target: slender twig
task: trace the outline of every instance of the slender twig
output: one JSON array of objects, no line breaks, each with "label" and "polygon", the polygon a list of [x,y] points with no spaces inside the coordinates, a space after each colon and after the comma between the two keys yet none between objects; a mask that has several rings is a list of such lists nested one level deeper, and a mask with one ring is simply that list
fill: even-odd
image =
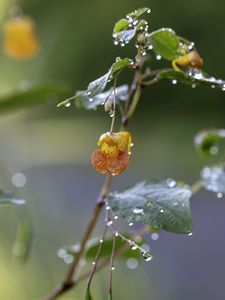
[{"label": "slender twig", "polygon": [[202,189],[203,185],[202,181],[200,180],[196,181],[191,187],[191,190],[193,194],[198,192]]},{"label": "slender twig", "polygon": [[104,242],[107,230],[108,228],[106,223],[105,226],[103,234],[101,239],[99,245],[95,259],[93,263],[93,268],[88,281],[87,288],[88,289],[90,289],[91,283],[94,275],[96,271],[97,267],[99,261],[102,248],[103,242]]},{"label": "slender twig", "polygon": [[117,79],[115,78],[113,90],[114,92],[113,105],[112,120],[110,129],[110,133],[114,132],[113,131],[114,123],[115,123],[116,109],[116,87]]},{"label": "slender twig", "polygon": [[109,299],[112,300],[112,275],[114,268],[114,260],[115,254],[116,240],[116,236],[114,232],[113,236],[112,249],[110,260],[110,262],[109,266],[110,264],[109,275],[109,287],[108,291]]}]

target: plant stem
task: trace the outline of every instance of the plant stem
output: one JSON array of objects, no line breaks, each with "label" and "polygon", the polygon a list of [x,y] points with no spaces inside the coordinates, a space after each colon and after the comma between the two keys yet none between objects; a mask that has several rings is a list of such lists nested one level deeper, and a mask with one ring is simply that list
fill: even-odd
[{"label": "plant stem", "polygon": [[114,268],[113,264],[114,262],[115,253],[116,241],[116,237],[114,232],[113,236],[112,251],[110,259],[110,263],[109,278],[109,289],[108,291],[109,299],[112,300],[112,275]]},{"label": "plant stem", "polygon": [[[43,298],[43,300],[53,300],[57,298],[76,285],[77,281],[74,278],[79,267],[81,257],[84,253],[86,244],[90,237],[97,222],[103,207],[105,204],[105,198],[107,198],[112,179],[111,175],[107,175],[104,183],[96,203],[91,219],[83,236],[81,243],[80,250],[77,254],[69,268],[69,269],[61,284],[54,290],[50,294]],[[142,58],[141,54],[140,49],[138,49],[137,60],[137,68],[131,88],[132,92],[130,105],[127,109],[122,116],[121,121],[121,130],[124,130],[126,126],[129,119],[130,119],[134,112],[140,99],[142,88],[141,81],[142,83],[142,74],[141,70],[142,64]]]},{"label": "plant stem", "polygon": [[73,278],[76,272],[79,265],[80,260],[83,254],[85,249],[86,243],[90,237],[100,215],[102,208],[104,205],[105,198],[107,197],[111,183],[111,179],[112,179],[111,175],[107,175],[107,176],[97,200],[93,213],[92,217],[85,232],[82,240],[81,243],[80,249],[69,268],[69,269],[62,283],[50,294],[43,299],[46,300],[51,300],[55,299],[59,296],[73,287],[75,283],[74,282]]}]

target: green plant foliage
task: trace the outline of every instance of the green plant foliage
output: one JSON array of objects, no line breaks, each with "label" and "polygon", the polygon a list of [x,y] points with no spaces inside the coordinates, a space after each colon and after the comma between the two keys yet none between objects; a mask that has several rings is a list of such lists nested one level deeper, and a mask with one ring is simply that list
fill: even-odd
[{"label": "green plant foliage", "polygon": [[17,231],[16,238],[15,242],[13,246],[13,255],[16,259],[16,260],[20,262],[24,262],[27,260],[29,253],[29,252],[31,245],[32,232],[30,223],[29,222],[27,219],[22,219],[24,220],[21,220],[18,226]]},{"label": "green plant foliage", "polygon": [[10,194],[6,194],[1,191],[0,192],[0,205],[13,205],[18,206],[23,205],[27,202],[23,199],[20,199],[16,198],[12,195]]},{"label": "green plant foliage", "polygon": [[114,44],[116,45],[120,44],[121,46],[125,46],[125,44],[127,44],[135,37],[137,33],[146,31],[148,27],[147,26],[147,22],[144,20],[139,20],[139,17],[143,15],[145,12],[150,13],[150,9],[148,8],[142,8],[132,12],[127,15],[127,19],[120,19],[115,25],[113,30]]},{"label": "green plant foliage", "polygon": [[191,85],[194,87],[202,85],[204,86],[208,86],[212,88],[218,88],[222,90],[225,90],[225,81],[224,81],[220,79],[215,79],[214,77],[210,77],[205,74],[201,71],[191,70],[187,72],[182,72],[171,70],[166,70],[159,73],[156,78],[159,80],[167,79],[168,80],[175,80],[178,82],[186,84]]},{"label": "green plant foliage", "polygon": [[21,108],[31,107],[35,105],[45,104],[46,106],[49,97],[53,95],[58,97],[56,98],[62,98],[68,95],[72,90],[70,86],[65,84],[53,83],[48,84],[34,84],[25,90],[20,88],[14,91],[10,94],[0,98],[0,112],[5,112],[17,109],[23,109]]},{"label": "green plant foliage", "polygon": [[86,92],[83,93],[79,91],[77,93],[78,96],[75,101],[76,106],[80,108],[84,108],[90,110],[94,110],[98,108],[99,106],[104,105],[105,101],[108,100],[113,101],[116,94],[116,103],[118,104],[120,101],[123,102],[128,100],[129,95],[128,93],[129,89],[128,85],[124,85],[117,87],[115,90],[115,95],[114,93],[114,89],[112,88],[111,88],[107,91],[103,93],[97,94],[97,95],[93,97],[93,98],[91,102]]},{"label": "green plant foliage", "polygon": [[85,300],[93,300],[93,298],[90,291],[90,288],[89,287],[86,289]]},{"label": "green plant foliage", "polygon": [[194,141],[195,146],[199,154],[203,159],[207,159],[213,155],[217,154],[219,146],[219,142],[223,139],[224,141],[225,137],[225,129],[211,129],[209,130],[204,130],[200,132],[195,136]]},{"label": "green plant foliage", "polygon": [[206,167],[202,170],[201,175],[204,187],[208,190],[217,193],[225,193],[225,170],[224,166],[216,166],[212,167]]},{"label": "green plant foliage", "polygon": [[163,28],[158,30],[151,33],[149,38],[149,42],[152,46],[155,53],[165,59],[170,61],[175,59],[178,57],[179,51],[179,44],[180,40],[179,38],[172,29],[168,28]]},{"label": "green plant foliage", "polygon": [[106,74],[99,78],[89,84],[87,90],[87,94],[89,98],[92,102],[93,97],[103,92],[108,82],[109,82],[121,71],[125,68],[130,67],[130,68],[133,67],[133,61],[130,59],[126,58],[122,59],[118,57],[109,70]]},{"label": "green plant foliage", "polygon": [[167,180],[169,181],[153,181],[147,182],[145,181],[137,184],[121,193],[115,192],[110,194],[109,201],[113,211],[122,218],[130,222],[138,222],[151,225],[164,230],[177,233],[190,233],[192,228],[192,223],[189,199],[191,196],[191,192],[189,188],[184,186],[185,187],[176,186],[175,181]]},{"label": "green plant foliage", "polygon": [[[100,238],[94,238],[90,240],[89,240],[86,246],[85,258],[89,260],[94,260],[100,243]],[[113,237],[109,237],[104,240],[104,241],[102,245],[101,253],[100,254],[100,258],[105,258],[111,256]],[[76,245],[62,247],[60,250],[61,254],[63,251],[65,255],[69,255],[76,256],[80,249],[80,244],[74,244]],[[120,257],[122,259],[126,259],[131,258],[140,259],[142,256],[140,252],[141,251],[133,251],[130,246]],[[116,244],[115,251],[119,251],[120,250],[127,245],[127,241],[120,237],[118,237],[117,240]],[[132,237],[126,233],[122,235],[128,240]],[[141,242],[137,242],[136,244],[140,246],[143,241]],[[61,256],[59,257],[63,258],[63,254],[62,257]]]}]

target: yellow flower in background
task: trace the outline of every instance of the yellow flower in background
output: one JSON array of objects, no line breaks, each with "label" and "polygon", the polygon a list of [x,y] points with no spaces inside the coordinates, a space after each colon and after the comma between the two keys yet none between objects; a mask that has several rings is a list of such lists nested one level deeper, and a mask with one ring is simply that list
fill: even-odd
[{"label": "yellow flower in background", "polygon": [[179,66],[186,67],[194,69],[201,69],[203,65],[203,61],[199,54],[196,50],[194,50],[172,61],[172,65],[174,69],[174,70],[179,71],[181,71],[180,70]]},{"label": "yellow flower in background", "polygon": [[130,132],[122,131],[117,133],[106,133],[101,136],[97,144],[100,148],[100,150],[97,150],[92,153],[91,160],[94,167],[98,172],[103,174],[108,172],[111,175],[115,176],[120,174],[128,165],[130,161],[130,157],[131,153],[130,151],[132,144],[132,138]]},{"label": "yellow flower in background", "polygon": [[35,24],[32,18],[25,16],[13,18],[5,22],[3,30],[4,32],[4,50],[7,55],[15,59],[19,59],[23,60],[32,58],[38,51],[39,47],[39,40],[35,32]]}]

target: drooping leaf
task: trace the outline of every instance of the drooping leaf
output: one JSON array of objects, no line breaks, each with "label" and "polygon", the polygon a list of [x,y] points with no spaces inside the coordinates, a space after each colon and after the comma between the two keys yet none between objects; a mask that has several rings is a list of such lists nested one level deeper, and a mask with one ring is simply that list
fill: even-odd
[{"label": "drooping leaf", "polygon": [[111,67],[108,72],[104,75],[94,81],[89,84],[87,89],[87,93],[90,99],[91,98],[92,98],[98,94],[100,94],[105,88],[110,78],[112,72]]},{"label": "drooping leaf", "polygon": [[173,30],[169,28],[163,28],[158,30],[151,33],[149,38],[149,42],[152,46],[155,53],[165,59],[170,61],[175,59],[178,56],[179,44],[180,39],[179,38]]},{"label": "drooping leaf", "polygon": [[111,207],[112,207],[113,212],[129,222],[139,222],[163,229],[167,231],[178,233],[191,233],[192,223],[189,199],[191,196],[191,190],[186,186],[176,186],[176,183],[171,181],[164,181],[160,182],[156,181],[147,182],[145,181],[137,184],[121,193],[115,192],[110,194],[109,201]]},{"label": "drooping leaf", "polygon": [[195,146],[198,152],[203,159],[208,159],[209,157],[218,153],[218,147],[219,147],[218,143],[223,139],[225,139],[225,129],[211,129],[209,130],[204,130],[200,132],[195,136],[194,141]]},{"label": "drooping leaf", "polygon": [[[90,240],[89,240],[86,246],[86,250],[85,257],[87,259],[94,260],[100,243],[100,238],[95,238]],[[108,237],[103,242],[101,251],[100,258],[105,258],[110,256],[112,251],[112,245],[113,239],[112,237]],[[76,245],[62,247],[59,251],[60,257],[63,258],[67,255],[71,255],[74,256],[79,252],[80,248],[80,244],[74,244]],[[142,256],[140,252],[141,251],[135,251],[130,248],[129,248],[119,257],[125,259],[132,257],[136,259],[140,259]],[[116,243],[115,251],[116,250],[117,251],[123,248],[127,243],[127,242],[120,237],[118,237]],[[131,236],[128,234],[123,234],[127,239],[131,239]],[[137,245],[141,245],[142,240],[138,242],[136,242]]]},{"label": "drooping leaf", "polygon": [[[112,100],[113,101],[115,95],[114,94],[113,88],[112,88],[107,91],[103,93],[98,94],[92,98],[92,102],[86,93],[81,94],[79,91],[76,93],[81,95],[76,98],[76,99],[75,103],[77,107],[81,107],[90,110],[99,108],[97,107],[104,104],[106,99]],[[129,89],[128,85],[123,85],[121,86],[120,86],[115,89],[116,99],[116,103],[119,103],[119,101],[127,101],[129,96],[129,92],[128,94]]]},{"label": "drooping leaf", "polygon": [[115,62],[112,66],[112,74],[114,77],[117,73],[125,68],[132,68],[133,66],[133,60],[132,60],[128,58],[124,58],[122,59],[118,57]]},{"label": "drooping leaf", "polygon": [[19,199],[14,197],[13,195],[9,194],[5,194],[2,192],[0,192],[0,205],[14,205],[18,206],[23,205],[27,202],[23,199]]},{"label": "drooping leaf", "polygon": [[0,113],[5,112],[11,111],[17,109],[28,108],[37,105],[45,105],[49,102],[52,105],[56,105],[57,101],[61,98],[66,97],[70,94],[72,90],[70,86],[64,84],[56,83],[49,83],[43,84],[31,84],[28,88],[24,89],[25,88],[20,88],[16,89],[9,94],[4,96],[0,96]]},{"label": "drooping leaf", "polygon": [[203,184],[206,189],[216,193],[225,193],[225,168],[221,166],[217,166],[219,167],[206,167],[202,170],[201,175],[201,179],[202,177]]},{"label": "drooping leaf", "polygon": [[194,87],[202,85],[208,86],[212,88],[216,88],[220,89],[224,91],[225,89],[225,81],[224,81],[220,79],[215,79],[214,77],[210,77],[200,71],[191,70],[188,72],[177,71],[171,70],[161,71],[157,76],[157,79],[160,80],[166,79],[169,80],[174,80],[178,82],[186,84],[191,85]]},{"label": "drooping leaf", "polygon": [[[101,258],[109,257],[112,251],[112,245],[113,239],[111,238],[107,238],[103,243],[101,251]],[[94,245],[87,250],[86,254],[86,258],[89,259],[93,260],[95,258],[99,244],[99,238]],[[142,258],[141,257],[141,255],[139,251],[134,251],[130,248],[124,252],[121,256],[121,258],[125,258],[126,259],[132,257],[138,259]],[[116,243],[115,251],[117,251],[123,247],[128,243],[122,239],[123,238],[118,237]],[[131,238],[128,234],[124,234],[125,237],[126,235],[126,238]],[[135,243],[139,245],[142,243],[138,242],[140,243]]]}]

